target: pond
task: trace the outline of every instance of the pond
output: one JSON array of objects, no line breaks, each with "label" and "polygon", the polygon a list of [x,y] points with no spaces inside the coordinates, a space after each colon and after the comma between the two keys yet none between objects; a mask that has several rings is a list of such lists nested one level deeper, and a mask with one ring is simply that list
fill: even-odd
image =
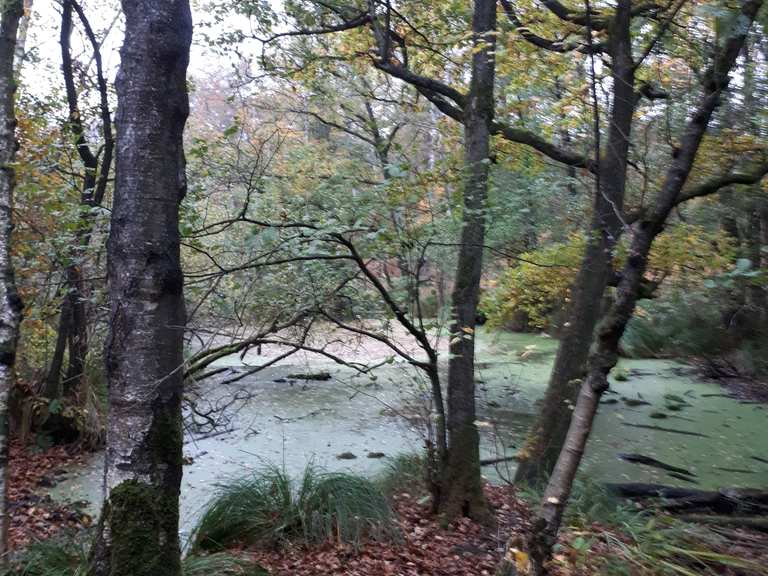
[{"label": "pond", "polygon": [[[186,536],[216,486],[268,463],[283,466],[290,474],[298,474],[309,461],[329,469],[374,474],[386,467],[386,456],[421,450],[422,434],[418,414],[428,395],[424,384],[410,368],[393,362],[375,371],[375,380],[316,357],[292,358],[232,384],[221,384],[227,377],[260,359],[254,354],[242,359],[233,356],[219,363],[232,369],[217,381],[205,382],[203,390],[213,402],[237,395],[250,397],[232,409],[227,430],[201,439],[188,434],[183,451],[187,460],[182,486],[182,533]],[[651,482],[711,489],[726,486],[768,487],[768,456],[761,431],[768,429],[768,411],[764,406],[727,397],[720,385],[699,380],[687,366],[667,360],[624,360],[619,365],[622,381],[612,380],[595,425],[581,473],[595,480],[614,482]],[[483,458],[497,458],[514,453],[524,437],[546,385],[557,342],[543,335],[488,332],[479,330],[477,345],[478,406]],[[102,456],[96,453],[87,465],[74,471],[50,492],[54,498],[73,501],[88,499],[93,514],[100,499]],[[683,470],[668,471],[620,459],[617,454],[641,454]],[[490,481],[503,481],[514,473],[514,462],[483,468]],[[326,371],[332,376],[326,380],[304,380],[298,375]],[[362,352],[370,360],[382,352]]]}]

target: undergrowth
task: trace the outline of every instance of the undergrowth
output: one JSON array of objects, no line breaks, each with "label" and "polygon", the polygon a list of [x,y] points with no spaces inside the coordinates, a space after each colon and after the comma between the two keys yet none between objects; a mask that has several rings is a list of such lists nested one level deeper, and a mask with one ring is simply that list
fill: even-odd
[{"label": "undergrowth", "polygon": [[238,544],[274,548],[290,541],[311,544],[330,542],[347,543],[358,547],[365,539],[386,540],[396,539],[399,535],[395,518],[386,497],[374,483],[362,477],[343,473],[330,473],[310,464],[296,482],[279,467],[269,466],[245,478],[239,479],[221,488],[207,506],[193,533],[192,550],[220,550]]},{"label": "undergrowth", "polygon": [[424,497],[430,495],[426,483],[426,461],[422,453],[401,453],[387,460],[387,465],[385,469],[376,479],[376,483],[384,494],[388,497],[403,493],[407,493],[416,497]]},{"label": "undergrowth", "polygon": [[726,347],[733,344],[717,307],[706,303],[701,297],[687,295],[676,294],[657,300],[644,300],[639,303],[637,312],[628,324],[621,341],[621,349],[623,354],[629,357],[674,357],[707,356],[718,354]]},{"label": "undergrowth", "polygon": [[[4,576],[86,576],[89,572],[89,553],[90,541],[80,536],[65,535],[65,536],[34,543],[9,564],[0,574]],[[268,576],[267,572],[256,564],[224,552],[210,554],[195,554],[187,556],[182,563],[182,576]]]},{"label": "undergrowth", "polygon": [[[579,480],[575,484],[565,518],[565,524],[570,530],[568,541],[569,555],[579,565],[590,566],[594,573],[606,576],[711,576],[724,573],[751,575],[766,574],[765,569],[757,564],[729,553],[732,543],[724,536],[704,526],[679,521],[673,517],[648,510],[641,510],[612,495],[600,484],[590,481]],[[522,496],[532,503],[540,501],[540,495],[529,491]],[[557,545],[558,552],[563,552],[562,545]]]}]

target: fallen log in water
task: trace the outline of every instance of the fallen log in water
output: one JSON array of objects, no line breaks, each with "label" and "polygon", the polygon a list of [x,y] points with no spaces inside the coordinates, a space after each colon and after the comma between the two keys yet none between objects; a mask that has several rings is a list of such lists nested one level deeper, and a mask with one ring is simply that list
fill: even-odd
[{"label": "fallen log in water", "polygon": [[632,463],[645,465],[676,473],[687,476],[695,476],[695,474],[683,468],[671,465],[658,460],[641,454],[631,453],[618,453],[617,457],[622,460]]},{"label": "fallen log in water", "polygon": [[328,372],[322,371],[317,373],[300,373],[290,374],[286,377],[289,379],[298,380],[309,380],[324,381],[332,379],[332,375]]},{"label": "fallen log in water", "polygon": [[722,488],[716,491],[710,491],[677,487],[655,484],[629,483],[612,484],[605,485],[609,492],[621,497],[633,499],[660,499],[658,506],[669,512],[688,512],[700,510],[712,511],[718,514],[736,514],[747,515],[768,513],[768,491],[758,489],[738,488]]},{"label": "fallen log in water", "polygon": [[507,456],[509,457],[504,457],[485,459],[480,459],[480,466],[489,466],[497,464],[502,463],[513,461],[518,461],[520,457],[516,456]]},{"label": "fallen log in water", "polygon": [[626,426],[657,431],[667,432],[680,434],[701,437],[708,438],[708,436],[702,433],[682,430],[662,427],[653,425],[637,424],[625,422],[622,425]]}]

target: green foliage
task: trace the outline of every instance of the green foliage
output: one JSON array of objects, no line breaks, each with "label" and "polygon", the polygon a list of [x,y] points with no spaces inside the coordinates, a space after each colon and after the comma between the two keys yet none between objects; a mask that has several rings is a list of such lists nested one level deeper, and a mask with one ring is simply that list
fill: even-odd
[{"label": "green foliage", "polygon": [[[727,553],[730,544],[723,536],[704,527],[690,524],[645,510],[639,511],[607,492],[602,485],[587,479],[577,479],[566,511],[565,522],[578,535],[567,543],[580,562],[587,563],[604,575],[691,576],[722,574],[725,567],[737,567],[753,573],[760,573],[758,565]],[[599,557],[595,548],[599,541]]]},{"label": "green foliage", "polygon": [[247,561],[230,554],[223,552],[205,555],[204,554],[190,555],[183,559],[182,564],[182,568],[183,576],[268,576],[268,572],[256,564]]},{"label": "green foliage", "polygon": [[[86,576],[89,572],[89,558],[90,532],[75,536],[71,534],[35,543],[31,545],[12,561],[5,571],[0,572],[1,576]],[[268,576],[267,572],[256,564],[227,553],[220,552],[213,554],[193,554],[186,557],[182,563],[183,576]]]},{"label": "green foliage", "polygon": [[[551,327],[554,314],[564,309],[570,297],[570,293],[586,246],[585,237],[574,233],[567,242],[548,244],[536,250],[524,253],[519,258],[517,265],[505,271],[498,279],[495,286],[485,297],[481,305],[492,327],[500,327],[520,323],[515,321],[516,314],[522,313],[530,328],[546,329]],[[702,285],[706,282],[705,277],[723,272],[729,268],[735,254],[732,244],[723,232],[709,232],[698,225],[678,224],[657,237],[650,255],[646,274],[649,280],[685,289]],[[620,244],[615,257],[614,268],[621,269],[625,257],[626,247]]]},{"label": "green foliage", "polygon": [[88,544],[81,538],[69,536],[33,543],[15,560],[7,567],[2,576],[83,576],[87,575],[88,559]]},{"label": "green foliage", "polygon": [[567,242],[551,244],[531,252],[523,253],[519,258],[519,263],[502,274],[495,287],[484,299],[481,306],[488,318],[489,327],[502,327],[512,320],[516,312],[520,311],[526,314],[528,324],[533,328],[544,329],[548,327],[552,313],[566,302],[584,250],[585,242],[583,236],[575,235]]},{"label": "green foliage", "polygon": [[[601,573],[608,575],[639,574],[665,576],[700,576],[722,574],[729,568],[737,568],[748,574],[759,574],[764,572],[761,566],[754,562],[742,559],[728,553],[729,543],[722,535],[700,526],[684,523],[667,516],[636,514],[630,519],[622,523],[618,534],[608,530],[601,534],[614,552],[603,559],[605,566]],[[631,565],[633,571],[627,571]]]},{"label": "green foliage", "polygon": [[366,537],[381,540],[395,538],[397,531],[390,506],[381,491],[369,480],[345,473],[329,473],[309,464],[297,484],[281,469],[275,466],[268,466],[248,477],[239,479],[220,489],[208,505],[193,533],[193,550],[215,550],[241,543],[263,547],[276,547],[288,541],[302,541],[307,544],[336,541],[359,545]]},{"label": "green foliage", "polygon": [[595,523],[607,526],[619,526],[638,513],[626,507],[621,501],[606,490],[603,484],[583,478],[575,481],[566,514],[566,523],[581,528],[585,528]]},{"label": "green foliage", "polygon": [[428,494],[428,489],[425,482],[426,474],[426,462],[422,453],[402,453],[388,459],[386,468],[377,479],[377,483],[383,493],[389,497],[406,492],[415,496],[424,496]]},{"label": "green foliage", "polygon": [[728,343],[732,340],[724,324],[718,306],[706,300],[705,296],[700,293],[687,294],[676,290],[672,295],[653,300],[646,300],[639,303],[635,315],[628,324],[621,342],[622,353],[629,357],[664,357],[707,356],[719,353],[729,347]]}]

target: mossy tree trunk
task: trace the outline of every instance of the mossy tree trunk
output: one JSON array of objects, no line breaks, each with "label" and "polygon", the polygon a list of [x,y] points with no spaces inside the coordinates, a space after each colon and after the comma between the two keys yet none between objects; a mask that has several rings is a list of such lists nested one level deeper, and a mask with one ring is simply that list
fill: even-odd
[{"label": "mossy tree trunk", "polygon": [[186,80],[192,25],[188,0],[122,0],[126,26],[116,87],[118,100],[117,129],[116,182],[108,249],[110,332],[106,351],[109,388],[109,411],[105,471],[106,500],[92,554],[91,573],[96,576],[177,576],[181,573],[178,531],[182,444],[181,411],[183,363],[182,347],[184,326],[183,277],[180,263],[179,206],[186,189],[182,135],[188,112]]},{"label": "mossy tree trunk", "polygon": [[632,119],[638,99],[635,93],[635,65],[632,59],[629,6],[624,11],[620,4],[607,29],[609,53],[612,59],[612,100],[607,141],[604,154],[600,153],[599,128],[596,128],[596,182],[592,217],[586,249],[574,286],[568,317],[543,402],[523,450],[514,481],[534,485],[549,477],[564,442],[595,329],[601,315],[605,290],[611,280],[614,249],[622,231],[622,214],[625,194]]},{"label": "mossy tree trunk", "polygon": [[438,509],[448,518],[462,515],[481,520],[489,519],[489,511],[482,487],[479,450],[479,436],[476,424],[476,412],[474,362],[475,356],[475,331],[482,267],[486,202],[489,180],[490,154],[490,127],[493,119],[494,103],[496,4],[495,0],[475,0],[472,24],[475,50],[473,54],[471,83],[465,113],[465,127],[464,142],[465,166],[463,222],[455,283],[452,298],[452,322],[450,331],[448,389],[448,452],[442,475],[441,501]]},{"label": "mossy tree trunk", "polygon": [[14,98],[16,87],[14,75],[14,59],[19,21],[23,15],[23,4],[21,0],[5,0],[0,5],[0,562],[4,560],[7,547],[7,534],[8,520],[6,504],[8,445],[8,400],[14,377],[14,365],[21,313],[21,302],[16,290],[11,253],[12,213],[15,176],[13,166],[17,145],[15,134],[16,123]]},{"label": "mossy tree trunk", "polygon": [[[752,23],[763,0],[748,0],[742,4],[740,14],[717,51],[710,67],[703,76],[701,99],[680,136],[680,148],[673,157],[653,204],[633,225],[626,262],[622,269],[615,299],[598,328],[595,345],[589,356],[587,376],[581,386],[566,440],[545,490],[541,504],[525,547],[523,558],[530,558],[530,563],[524,563],[525,572],[537,576],[548,574],[546,563],[551,554],[570,495],[574,479],[585,450],[602,394],[608,389],[608,373],[617,364],[619,342],[633,313],[640,294],[651,248],[655,239],[663,230],[667,219],[672,210],[688,197],[682,191],[690,173],[696,156],[713,114],[729,84],[729,76]],[[498,574],[514,574],[516,567],[513,560],[521,554],[510,549],[505,564]],[[715,193],[719,188],[715,185],[702,188],[709,193]],[[754,179],[758,182],[765,172],[757,172]],[[628,4],[628,0],[619,2],[619,10]]]}]

